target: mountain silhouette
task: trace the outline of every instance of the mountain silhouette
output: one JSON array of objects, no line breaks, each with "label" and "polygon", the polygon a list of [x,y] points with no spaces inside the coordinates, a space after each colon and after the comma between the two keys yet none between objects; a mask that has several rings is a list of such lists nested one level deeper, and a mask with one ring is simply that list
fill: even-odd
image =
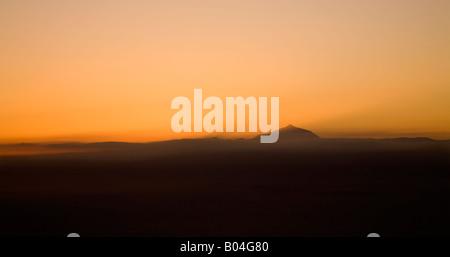
[{"label": "mountain silhouette", "polygon": [[311,131],[293,126],[294,125],[290,124],[289,125],[279,130],[280,134],[280,138],[282,137],[292,139],[298,138],[299,139],[319,139],[320,137]]},{"label": "mountain silhouette", "polygon": [[[279,137],[278,141],[284,141],[284,142],[288,141],[297,140],[311,140],[320,139],[320,137],[311,131],[293,126],[294,125],[290,124],[289,125],[280,129],[279,130]],[[260,138],[260,135],[257,136],[252,139],[257,140],[261,139]],[[262,135],[267,135],[271,133],[265,133]]]}]

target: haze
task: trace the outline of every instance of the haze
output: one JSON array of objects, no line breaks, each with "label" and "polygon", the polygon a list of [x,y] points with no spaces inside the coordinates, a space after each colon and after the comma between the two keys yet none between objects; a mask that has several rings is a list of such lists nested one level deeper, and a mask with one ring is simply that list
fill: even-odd
[{"label": "haze", "polygon": [[171,132],[170,121],[174,111],[170,109],[171,100],[178,95],[192,97],[193,88],[202,88],[205,95],[222,97],[229,96],[280,97],[280,128],[290,123],[309,129],[324,137],[369,137],[424,136],[440,139],[450,139],[450,47],[450,1],[391,0],[367,1],[270,1],[220,0],[210,1],[21,1],[3,0],[0,4],[0,32],[2,36],[0,43],[0,143],[50,141],[150,141],[171,139],[187,136]]}]

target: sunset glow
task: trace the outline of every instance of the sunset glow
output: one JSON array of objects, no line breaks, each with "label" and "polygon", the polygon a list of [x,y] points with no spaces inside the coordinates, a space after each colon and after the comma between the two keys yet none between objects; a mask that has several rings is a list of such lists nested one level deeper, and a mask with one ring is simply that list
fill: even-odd
[{"label": "sunset glow", "polygon": [[197,136],[173,133],[170,120],[176,111],[170,109],[172,98],[179,96],[193,97],[193,88],[202,88],[204,95],[222,97],[231,96],[280,97],[280,127],[290,124],[311,130],[323,137],[374,137],[425,136],[440,139],[450,139],[450,17],[450,1],[438,0],[323,1],[197,0],[175,1],[52,1],[20,1],[4,0],[0,4],[1,23],[0,62],[0,143],[64,141],[119,141],[142,142]]}]

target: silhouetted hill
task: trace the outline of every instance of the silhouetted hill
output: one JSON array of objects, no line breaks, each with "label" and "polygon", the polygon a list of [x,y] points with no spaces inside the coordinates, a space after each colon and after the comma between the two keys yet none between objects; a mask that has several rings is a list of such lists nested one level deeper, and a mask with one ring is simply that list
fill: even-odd
[{"label": "silhouetted hill", "polygon": [[279,142],[272,144],[260,144],[260,135],[250,139],[227,139],[212,137],[189,139],[182,139],[144,143],[112,142],[81,143],[77,142],[55,143],[28,143],[0,145],[0,156],[29,155],[47,155],[49,159],[55,154],[68,156],[105,159],[124,159],[157,158],[164,156],[179,154],[202,154],[215,152],[228,153],[262,151],[276,152],[281,151],[302,151],[306,152],[325,151],[344,152],[367,151],[392,151],[433,147],[450,148],[450,140],[435,140],[423,137],[411,138],[389,138],[383,139],[361,138],[321,138],[311,131],[290,125],[280,129]]},{"label": "silhouetted hill", "polygon": [[294,138],[311,139],[319,139],[320,137],[314,133],[308,130],[296,127],[290,124],[290,125],[287,126],[279,130],[280,134],[280,138],[282,137],[286,139],[288,138],[290,139]]},{"label": "silhouetted hill", "polygon": [[[320,137],[311,131],[293,126],[294,125],[290,124],[289,125],[280,129],[279,130],[279,137],[278,142],[284,142],[302,140],[313,140],[320,139]],[[260,141],[260,135],[257,136],[252,139]],[[265,133],[262,135],[266,135],[270,133]]]}]

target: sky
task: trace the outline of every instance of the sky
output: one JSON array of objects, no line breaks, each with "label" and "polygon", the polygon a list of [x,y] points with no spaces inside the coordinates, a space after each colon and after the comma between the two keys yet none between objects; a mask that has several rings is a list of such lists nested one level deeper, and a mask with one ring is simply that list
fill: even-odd
[{"label": "sky", "polygon": [[323,137],[369,137],[426,136],[438,139],[450,139],[450,0],[380,0],[374,1],[336,0],[222,0],[106,1],[91,0],[67,1],[29,0],[25,1],[1,0],[0,8],[0,143],[64,141],[121,141],[144,142],[193,136],[173,133],[169,122],[176,111],[170,109],[171,100],[179,95],[193,99],[194,88],[202,88],[204,97],[256,96],[280,97],[280,127],[290,124],[310,130]]}]

